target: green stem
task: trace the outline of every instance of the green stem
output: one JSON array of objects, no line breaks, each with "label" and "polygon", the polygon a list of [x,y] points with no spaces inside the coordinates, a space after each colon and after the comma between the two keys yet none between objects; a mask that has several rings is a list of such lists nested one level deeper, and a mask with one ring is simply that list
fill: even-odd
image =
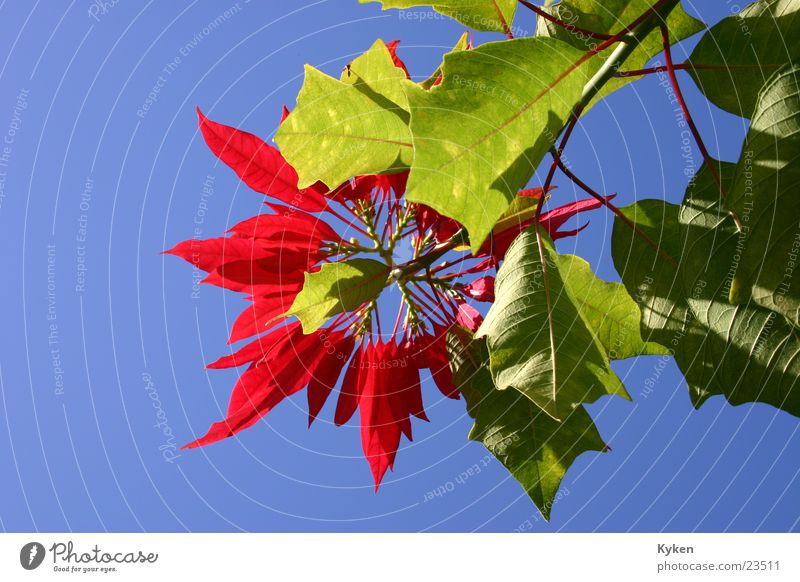
[{"label": "green stem", "polygon": [[445,243],[424,255],[403,265],[397,267],[398,274],[397,279],[403,279],[419,271],[428,267],[438,259],[459,245],[466,244],[468,240],[466,231],[463,228],[454,234],[452,238]]},{"label": "green stem", "polygon": [[646,18],[628,34],[620,38],[620,42],[595,75],[585,86],[581,99],[578,105],[584,109],[612,77],[613,78],[627,59],[645,38],[665,21],[670,12],[678,5],[679,0],[665,0],[654,7],[650,16]]},{"label": "green stem", "polygon": [[392,254],[398,241],[403,235],[403,231],[406,227],[413,214],[413,207],[408,205],[397,222],[396,229],[392,234],[387,245],[387,254],[391,257]]},{"label": "green stem", "polygon": [[[561,130],[562,136],[561,142],[556,149],[558,156],[562,153],[570,136],[580,117],[591,101],[614,75],[631,54],[648,35],[665,20],[670,11],[678,5],[679,0],[660,0],[646,12],[641,15],[623,30],[589,51],[573,66],[573,70],[587,59],[610,47],[615,43],[620,43],[594,76],[585,86],[580,100],[574,105],[567,122]],[[544,191],[548,190],[555,175],[558,160],[554,159],[544,183]],[[543,196],[539,201],[535,214],[537,218],[541,215],[544,201]]]}]

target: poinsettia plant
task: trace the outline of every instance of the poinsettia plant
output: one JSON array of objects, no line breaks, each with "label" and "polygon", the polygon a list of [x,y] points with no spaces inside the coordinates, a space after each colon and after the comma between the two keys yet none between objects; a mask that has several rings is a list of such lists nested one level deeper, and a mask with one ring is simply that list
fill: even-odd
[{"label": "poinsettia plant", "polygon": [[[509,38],[474,47],[465,34],[436,71],[416,81],[398,55],[398,43],[377,42],[335,78],[309,66],[294,109],[284,111],[274,147],[253,134],[209,120],[198,110],[200,129],[209,148],[251,188],[267,197],[265,211],[232,227],[225,237],[182,242],[169,251],[208,273],[205,282],[248,295],[249,304],[233,324],[229,344],[255,337],[208,367],[242,367],[225,417],[187,447],[209,445],[255,424],[285,398],[306,389],[309,426],[335,391],[334,424],[348,423],[357,411],[363,449],[377,488],[394,462],[403,436],[412,439],[412,417],[425,422],[420,372],[427,369],[444,397],[463,400],[475,423],[469,438],[480,441],[508,468],[546,517],[567,468],[580,453],[608,449],[584,406],[604,395],[630,396],[610,365],[615,360],[650,354],[672,355],[684,374],[696,407],[712,395],[724,395],[731,403],[764,402],[794,415],[800,414],[800,284],[793,280],[800,250],[800,198],[794,194],[800,175],[800,79],[794,59],[800,51],[800,0],[761,0],[707,30],[674,0],[566,0],[541,7],[524,0],[448,0],[426,4],[474,29],[503,34]],[[681,206],[649,199],[621,208],[580,179],[562,159],[575,126],[597,101],[633,80],[651,74],[666,75],[705,164],[690,181]],[[737,163],[713,160],[683,98],[678,71],[685,71],[714,105],[752,121]],[[611,254],[623,283],[601,281],[583,258],[558,252],[553,241],[582,231],[565,225],[576,214],[604,207],[615,215]],[[535,11],[539,23],[535,37],[513,38],[513,20],[517,8]],[[576,184],[588,198],[560,204],[551,183],[558,171]],[[686,63],[673,63],[672,44],[702,31],[702,37]],[[414,0],[383,0],[384,9],[426,5]],[[544,161],[547,177],[534,188],[528,183]],[[665,65],[647,68],[648,61],[662,52]],[[387,320],[387,302],[397,311]]]}]

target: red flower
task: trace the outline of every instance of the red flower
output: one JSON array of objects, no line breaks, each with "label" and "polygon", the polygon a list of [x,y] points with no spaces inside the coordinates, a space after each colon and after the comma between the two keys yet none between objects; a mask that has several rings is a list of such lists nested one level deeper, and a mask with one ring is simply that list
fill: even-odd
[{"label": "red flower", "polygon": [[[461,225],[429,208],[404,201],[407,173],[358,177],[330,191],[320,183],[305,189],[298,188],[298,176],[277,150],[254,135],[210,121],[198,111],[201,132],[212,151],[252,188],[283,203],[266,202],[269,211],[232,226],[227,237],[182,242],[169,251],[208,273],[203,282],[246,294],[251,304],[236,318],[228,343],[260,336],[208,366],[213,369],[246,366],[232,392],[226,418],[213,424],[205,435],[185,447],[192,448],[222,440],[256,423],[285,398],[307,388],[309,427],[339,383],[334,422],[339,426],[349,421],[358,410],[363,449],[377,488],[387,470],[393,467],[402,436],[412,439],[412,417],[427,421],[421,395],[420,370],[428,369],[438,389],[448,398],[460,398],[450,371],[445,343],[447,331],[455,323],[475,331],[483,317],[468,301],[494,301],[494,278],[487,274],[495,268],[515,236],[534,221],[532,217],[494,235],[475,257],[460,249]],[[403,274],[390,284],[399,286],[403,297],[392,329],[382,329],[379,315],[369,303],[334,318],[326,327],[305,335],[298,321],[287,322],[283,317],[302,288],[305,273],[317,271],[324,263],[344,260],[366,251],[377,253],[393,271]],[[600,204],[586,200],[542,214],[539,221],[555,239],[578,231],[562,232],[558,230],[569,217]],[[359,236],[350,239],[336,232],[340,226]],[[541,197],[541,190],[522,190],[521,196]],[[388,45],[397,65],[404,68],[395,53],[396,43]]]}]

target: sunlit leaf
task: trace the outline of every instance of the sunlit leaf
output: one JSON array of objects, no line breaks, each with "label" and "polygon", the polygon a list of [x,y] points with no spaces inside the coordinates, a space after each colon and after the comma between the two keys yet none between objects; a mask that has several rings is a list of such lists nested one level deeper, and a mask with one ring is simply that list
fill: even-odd
[{"label": "sunlit leaf", "polygon": [[276,135],[282,154],[297,171],[300,187],[306,187],[320,181],[332,189],[356,175],[368,175],[402,170],[410,165],[412,154],[412,142],[408,124],[408,114],[403,85],[414,85],[394,63],[384,44],[379,41],[365,55],[353,62],[349,79],[344,72],[345,81],[333,79],[307,64],[305,79],[297,99],[297,106],[282,124]]},{"label": "sunlit leaf", "polygon": [[389,9],[405,9],[415,7],[431,7],[438,12],[450,17],[475,30],[494,32],[504,32],[510,28],[513,20],[518,0],[434,0],[427,2],[416,0],[359,0],[359,3],[380,2],[384,10]]},{"label": "sunlit leaf", "polygon": [[[420,86],[424,89],[428,90],[437,84],[437,82],[441,82],[442,72],[442,68],[440,65],[429,77],[420,83]],[[469,33],[463,33],[451,51],[452,52],[456,52],[466,50],[469,45]]]},{"label": "sunlit leaf", "polygon": [[564,281],[566,291],[579,311],[582,318],[603,348],[609,359],[625,359],[640,355],[666,354],[669,350],[654,342],[645,342],[640,333],[641,313],[638,306],[622,284],[604,281],[594,274],[588,262],[576,255],[562,254],[557,257],[558,269]]},{"label": "sunlit leaf", "polygon": [[473,250],[477,251],[498,220],[531,177],[535,169],[556,138],[594,69],[588,63],[565,76],[566,71],[581,57],[582,52],[558,40],[546,38],[523,38],[486,44],[474,50],[449,53],[444,59],[442,84],[428,92],[419,88],[409,93],[415,154],[407,191],[409,200],[426,204],[443,214],[457,220],[467,228]]},{"label": "sunlit leaf", "polygon": [[[657,3],[657,0],[565,0],[544,9],[557,18],[566,23],[568,27],[559,26],[542,17],[538,18],[537,35],[555,37],[585,51],[597,47],[602,41],[584,34],[583,30],[609,35],[618,33]],[[666,22],[672,42],[678,42],[704,29],[705,24],[688,15],[679,4],[668,15]],[[625,61],[624,70],[641,69],[652,58],[663,50],[661,32],[657,29],[645,37],[638,46]],[[594,102],[632,81],[635,77],[611,78],[603,87],[595,98]],[[610,54],[611,48],[600,52],[593,58],[603,62]]]},{"label": "sunlit leaf", "polygon": [[389,270],[388,266],[381,262],[364,258],[357,258],[346,261],[324,264],[319,271],[305,274],[304,286],[285,315],[296,315],[301,322],[305,333],[314,332],[331,316],[345,311],[351,311],[376,298],[385,285]]},{"label": "sunlit leaf", "polygon": [[[499,390],[515,389],[527,396],[530,400],[554,419],[563,421],[580,403],[593,401],[605,394],[615,394],[627,397],[625,389],[610,367],[606,350],[584,320],[560,269],[560,258],[547,234],[541,232],[544,261],[540,257],[536,228],[532,227],[522,233],[511,246],[497,275],[495,286],[495,300],[476,336],[486,337],[490,358],[490,368],[495,385]],[[576,271],[570,274],[574,280],[580,276]]]}]

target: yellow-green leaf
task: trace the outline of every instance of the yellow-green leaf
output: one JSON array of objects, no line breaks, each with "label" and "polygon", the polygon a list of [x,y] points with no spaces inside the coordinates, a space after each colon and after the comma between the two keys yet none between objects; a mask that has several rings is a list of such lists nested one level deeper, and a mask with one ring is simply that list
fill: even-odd
[{"label": "yellow-green leaf", "polygon": [[472,29],[481,31],[494,32],[504,32],[511,28],[518,0],[434,0],[427,2],[416,0],[359,0],[359,3],[380,2],[384,10],[389,9],[405,9],[414,7],[429,6],[438,12],[454,19]]},{"label": "yellow-green leaf", "polygon": [[318,272],[306,273],[303,287],[286,314],[298,316],[305,333],[310,333],[316,330],[330,317],[338,313],[355,310],[364,303],[375,300],[386,284],[389,268],[386,264],[372,259],[358,258],[346,261],[324,264]]}]

